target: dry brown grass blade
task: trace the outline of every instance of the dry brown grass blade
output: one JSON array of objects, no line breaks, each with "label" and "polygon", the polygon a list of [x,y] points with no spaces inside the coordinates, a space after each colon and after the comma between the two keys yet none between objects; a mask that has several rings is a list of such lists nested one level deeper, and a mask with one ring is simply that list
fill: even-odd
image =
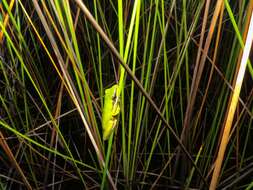
[{"label": "dry brown grass blade", "polygon": [[[46,5],[45,2],[42,2],[43,9],[45,12],[49,20],[49,23],[53,25],[52,26],[56,35],[59,39],[65,51],[68,52],[69,50],[66,43],[65,43],[63,38],[60,33],[55,22]],[[88,117],[86,118],[88,122],[89,123],[90,123],[93,130],[94,135],[93,135],[96,142],[99,148],[99,150],[102,150],[102,144],[99,138],[98,132],[96,129],[95,125],[94,117]],[[84,83],[86,83],[82,76],[81,72],[80,72],[78,67],[76,63],[76,57],[74,56],[70,53],[68,53],[69,58],[72,65],[72,66],[79,77],[80,80]],[[75,18],[74,27],[76,29],[80,13],[80,8],[78,8],[77,11]],[[84,90],[90,93],[89,96],[92,97],[93,100],[96,100],[95,99],[92,94],[91,91],[87,85],[84,86],[86,87],[88,87]],[[88,111],[89,115],[92,115],[93,111],[92,110],[91,104],[87,104]],[[84,93],[86,101],[88,99],[87,94],[88,93]],[[68,67],[67,65],[66,68]]]},{"label": "dry brown grass blade", "polygon": [[43,15],[37,2],[35,1],[33,1],[39,15],[45,28],[45,30],[47,33],[53,47],[56,52],[56,55],[58,59],[61,70],[64,76],[65,81],[67,84],[68,89],[69,89],[75,105],[77,106],[77,110],[78,110],[80,114],[82,119],[84,122],[90,137],[96,151],[99,155],[99,158],[103,160],[102,157],[102,155],[96,144],[96,143],[93,138],[92,131],[91,133],[90,128],[87,123],[86,120],[83,115],[83,110],[81,106],[80,100],[77,92],[75,88],[72,80],[68,73],[66,66],[64,63],[63,59],[57,46],[52,34],[46,21]]},{"label": "dry brown grass blade", "polygon": [[[98,159],[101,165],[104,166],[104,159],[101,151],[94,137],[94,134],[92,130],[88,124],[86,119],[84,115],[84,109],[81,102],[80,98],[73,82],[69,74],[65,64],[53,35],[47,22],[37,1],[33,0],[33,3],[39,17],[40,18],[43,25],[46,33],[54,50],[56,56],[59,64],[59,66],[63,75],[64,80],[62,81],[66,82],[66,88],[70,91],[68,91],[71,98],[76,107],[79,114],[87,132],[90,139],[92,143],[98,157]],[[116,187],[109,172],[107,172],[109,180],[112,186],[116,189]]]},{"label": "dry brown grass blade", "polygon": [[[54,116],[57,120],[57,124],[61,123],[60,122],[60,119],[57,119],[61,114],[62,100],[64,88],[64,84],[62,81],[59,88],[58,98],[57,101],[56,108]],[[50,141],[50,146],[51,148],[54,144],[54,143],[58,142],[59,139],[55,128],[53,128],[52,131],[52,133]],[[79,17],[80,10],[79,8],[76,17],[74,26],[76,30],[77,22],[77,21]],[[69,64],[69,59],[67,58],[66,65],[67,69]],[[44,173],[48,174],[47,173],[49,169],[49,163],[46,168],[46,172]],[[44,183],[46,184],[47,180],[47,175],[45,175]],[[63,142],[59,141],[62,147],[63,147],[62,143]]]},{"label": "dry brown grass blade", "polygon": [[[204,39],[204,37],[207,21],[208,15],[210,4],[210,0],[207,0],[206,2],[204,14],[202,26],[200,37],[199,47],[198,50],[195,66],[193,78],[192,82],[191,93],[193,88],[193,87],[195,83],[196,78],[199,65],[199,61],[201,56],[202,51],[202,47]],[[190,109],[191,101],[191,94],[188,100],[188,102],[187,109],[185,115],[183,128],[181,136],[181,139],[184,139],[186,127],[187,127],[189,123],[190,117],[191,107]]]},{"label": "dry brown grass blade", "polygon": [[[245,43],[246,39],[248,30],[250,23],[251,13],[253,10],[253,1],[250,1],[248,7],[245,23],[245,29],[242,35],[243,41],[245,45]],[[235,76],[238,74],[240,66],[240,62],[242,57],[243,51],[243,49],[240,49],[239,56],[238,55],[237,65],[235,73]],[[234,86],[236,82],[236,77],[235,77],[233,81],[232,86]]]},{"label": "dry brown grass blade", "polygon": [[[245,45],[245,43],[247,35],[247,29],[249,28],[250,20],[251,13],[253,9],[253,1],[251,1],[248,6],[248,9],[246,18],[244,26],[245,24],[245,29],[242,35],[243,41]],[[240,49],[240,51],[238,57],[237,64],[235,72],[235,76],[236,76],[237,76],[240,66],[240,62],[242,57],[243,49]],[[247,105],[243,103],[243,108],[242,112],[246,110],[247,112],[250,116],[252,119],[252,115],[250,111],[246,106]],[[233,91],[231,92],[234,92],[234,90],[233,86],[235,86],[236,78],[237,77],[234,77],[232,84],[228,87]],[[222,132],[220,134],[218,142],[219,143],[221,142],[222,134],[225,125],[224,124],[221,130]],[[230,97],[228,102],[231,103],[232,97]],[[225,115],[227,115],[229,110],[227,110]],[[240,97],[239,97],[240,102],[242,103],[242,101]],[[217,152],[214,154],[216,155],[218,151],[217,149]],[[210,169],[213,170],[213,169],[214,168]],[[231,134],[233,133],[232,131]],[[232,89],[231,88],[232,86]]]},{"label": "dry brown grass blade", "polygon": [[[205,64],[205,62],[208,56],[208,52],[211,42],[218,17],[219,16],[222,9],[221,9],[223,2],[223,0],[218,0],[215,7],[208,34],[205,43],[203,51],[202,48],[202,44],[204,39],[204,35],[207,21],[207,18],[209,10],[210,1],[207,1],[205,7],[204,18],[202,26],[200,41],[197,57],[194,72],[191,88],[190,94],[188,102],[184,119],[183,127],[180,138],[186,147],[187,145],[187,136],[189,128],[192,113],[194,104],[195,102],[199,84]],[[176,160],[176,169],[179,162],[179,159],[181,152],[180,148],[177,153]],[[173,177],[174,178],[176,170],[175,172],[174,170]],[[201,55],[202,52],[202,57]]]},{"label": "dry brown grass blade", "polygon": [[23,172],[16,160],[4,137],[4,136],[1,131],[0,134],[0,144],[10,160],[13,165],[16,169],[20,175],[25,185],[26,185],[27,189],[32,190],[32,188],[26,177]]},{"label": "dry brown grass blade", "polygon": [[[2,9],[2,7],[0,4],[1,7],[0,8],[1,12],[3,12],[4,19],[4,23],[3,25],[5,28],[8,24],[9,19],[9,15],[7,14],[5,15]],[[15,0],[11,0],[10,4],[9,5],[10,11],[11,11],[14,5]],[[3,31],[0,31],[0,44],[4,43],[3,42]]]},{"label": "dry brown grass blade", "polygon": [[247,64],[247,62],[252,44],[253,36],[252,34],[253,30],[253,16],[252,11],[249,11],[251,15],[251,18],[249,28],[247,31],[247,36],[245,48],[244,48],[242,57],[240,61],[240,67],[238,72],[235,76],[236,79],[234,91],[231,95],[231,101],[229,102],[227,116],[225,119],[225,125],[218,153],[215,163],[214,171],[213,174],[210,186],[210,190],[212,190],[216,189],[216,188],[218,181],[223,160],[226,149],[229,139],[231,129],[233,120],[239,97],[243,80]]},{"label": "dry brown grass blade", "polygon": [[[218,0],[216,4],[215,8],[211,22],[206,40],[204,47],[203,53],[199,63],[196,63],[195,69],[194,72],[193,80],[191,88],[190,98],[188,103],[184,121],[183,131],[182,134],[181,139],[184,139],[186,134],[186,128],[188,128],[190,121],[194,104],[196,99],[196,95],[198,90],[198,88],[203,71],[207,57],[209,48],[212,40],[213,35],[216,25],[218,18],[218,17],[220,14],[224,9],[222,9],[222,4],[224,4],[223,0]],[[202,48],[201,46],[198,48]]]},{"label": "dry brown grass blade", "polygon": [[[57,102],[56,108],[54,116],[57,119],[57,125],[58,123],[59,125],[60,119],[58,119],[61,114],[62,100],[63,93],[64,89],[64,84],[62,81],[59,88],[59,90]],[[59,140],[59,142],[63,148],[62,142],[60,141],[56,132],[56,130],[54,127],[52,130],[52,133],[50,141],[50,146],[51,148],[54,144],[54,142],[58,142]],[[76,29],[77,21],[79,16],[79,12],[80,12],[79,10],[77,15],[76,16],[75,23],[75,27]],[[68,68],[69,63],[69,59],[67,59],[66,64],[66,68]],[[49,168],[49,163],[46,168],[46,173],[47,173]],[[47,180],[47,174],[45,178],[44,181],[45,183]],[[61,37],[59,33],[57,33],[59,37]],[[45,8],[47,7],[45,6],[44,6]],[[59,31],[57,30],[56,30],[57,32]],[[46,12],[49,13],[48,11]],[[50,16],[49,14],[47,15]]]},{"label": "dry brown grass blade", "polygon": [[[221,36],[221,32],[223,17],[223,12],[221,12],[220,16],[217,34],[215,45],[213,59],[212,57],[213,64],[211,66],[211,70],[209,76],[207,85],[205,91],[205,95],[204,93],[203,99],[201,103],[201,104],[197,117],[196,124],[197,124],[199,120],[205,103],[208,93],[211,82],[215,67],[215,64],[216,60],[219,47],[220,38]],[[221,5],[224,6],[224,5],[225,4]],[[223,8],[224,7],[220,8],[223,9]]]},{"label": "dry brown grass blade", "polygon": [[[215,65],[212,59],[208,56],[207,55],[207,59],[212,66],[212,68],[213,66],[216,72],[221,78],[227,86],[231,91],[234,91],[234,88],[233,87],[225,77],[221,70]],[[239,100],[243,107],[244,111],[246,111],[248,115],[252,118],[253,118],[253,115],[249,109],[246,105],[246,104],[239,96]],[[197,41],[194,39],[191,40],[198,46]]]}]

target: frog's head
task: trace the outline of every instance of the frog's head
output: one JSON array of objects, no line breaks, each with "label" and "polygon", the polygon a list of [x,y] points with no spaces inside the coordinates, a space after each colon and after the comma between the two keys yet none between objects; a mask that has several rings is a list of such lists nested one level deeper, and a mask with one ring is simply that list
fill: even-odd
[{"label": "frog's head", "polygon": [[111,96],[110,98],[111,98],[113,102],[115,102],[117,97],[117,93],[118,85],[116,84],[117,85],[113,85],[112,87],[105,90],[105,94]]}]

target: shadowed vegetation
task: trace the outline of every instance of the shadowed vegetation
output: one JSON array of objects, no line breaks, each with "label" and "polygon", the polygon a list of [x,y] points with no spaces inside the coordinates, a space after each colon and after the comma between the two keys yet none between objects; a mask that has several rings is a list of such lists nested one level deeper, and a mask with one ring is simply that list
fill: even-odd
[{"label": "shadowed vegetation", "polygon": [[[253,1],[242,0],[238,1],[226,0],[116,0],[63,0],[0,0],[0,175],[0,189],[192,189],[251,189],[253,185],[252,177],[253,171],[252,129],[253,125],[253,74],[251,49],[253,29]],[[108,129],[103,140],[103,130]]]}]

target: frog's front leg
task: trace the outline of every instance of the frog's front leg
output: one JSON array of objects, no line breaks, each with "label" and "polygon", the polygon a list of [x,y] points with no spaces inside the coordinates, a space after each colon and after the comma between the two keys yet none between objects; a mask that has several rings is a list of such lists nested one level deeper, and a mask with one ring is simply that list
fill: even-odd
[{"label": "frog's front leg", "polygon": [[118,117],[117,116],[120,112],[120,107],[118,103],[116,106],[116,109],[115,107],[112,113],[113,118],[114,117]]}]

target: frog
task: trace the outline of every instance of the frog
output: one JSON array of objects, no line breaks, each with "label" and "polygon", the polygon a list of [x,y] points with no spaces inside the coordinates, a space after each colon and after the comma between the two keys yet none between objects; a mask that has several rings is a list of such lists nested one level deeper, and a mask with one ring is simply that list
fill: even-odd
[{"label": "frog", "polygon": [[105,90],[104,103],[102,114],[102,121],[103,135],[103,139],[104,141],[108,140],[112,133],[113,133],[116,126],[118,122],[118,116],[120,112],[119,96],[117,98],[118,84],[114,84],[114,85],[109,88],[108,88]]}]

